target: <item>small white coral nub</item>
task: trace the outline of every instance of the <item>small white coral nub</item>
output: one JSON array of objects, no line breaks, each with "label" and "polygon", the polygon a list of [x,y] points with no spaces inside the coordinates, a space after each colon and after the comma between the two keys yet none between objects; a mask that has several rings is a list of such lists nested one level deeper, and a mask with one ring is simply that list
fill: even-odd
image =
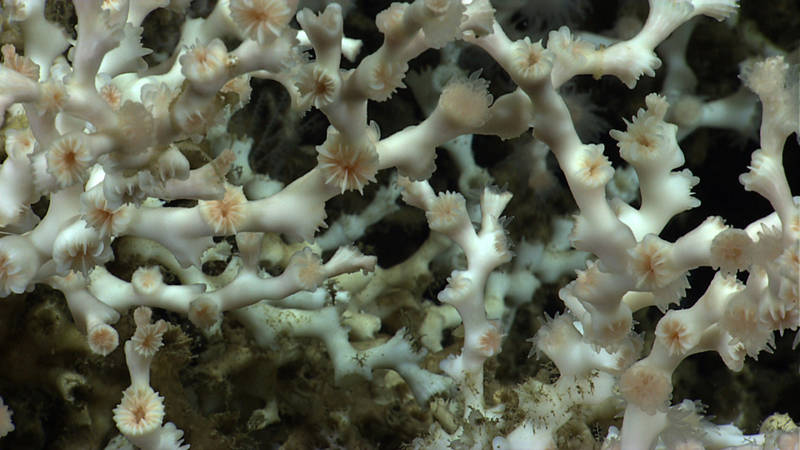
[{"label": "small white coral nub", "polygon": [[15,260],[12,252],[8,251],[9,249],[3,247],[3,242],[0,241],[0,296],[4,297],[8,296],[11,292],[18,293],[23,293],[27,285],[27,281],[22,273],[22,269]]},{"label": "small white coral nub", "polygon": [[625,120],[627,131],[611,130],[608,134],[617,141],[621,157],[635,166],[639,165],[656,163],[668,165],[670,169],[680,166],[683,162],[683,154],[680,150],[675,139],[676,126],[663,120],[670,105],[665,98],[657,94],[650,94],[645,98],[647,109],[641,108],[633,118],[631,122]]},{"label": "small white coral nub", "polygon": [[119,337],[117,332],[114,328],[107,324],[97,324],[88,331],[87,338],[90,349],[96,354],[103,356],[107,355],[117,348],[119,341]]},{"label": "small white coral nub", "polygon": [[456,303],[464,299],[468,293],[472,284],[472,280],[468,273],[463,271],[454,270],[451,275],[447,280],[448,284],[446,288],[439,293],[437,298],[444,303]]},{"label": "small white coral nub", "polygon": [[756,358],[761,351],[769,348],[773,345],[774,335],[766,322],[762,321],[758,305],[749,298],[743,290],[743,293],[735,296],[728,304],[721,321],[721,325],[733,338],[732,343],[742,343],[749,356]]},{"label": "small white coral nub", "polygon": [[157,266],[151,266],[149,267],[139,267],[133,274],[131,278],[131,285],[136,293],[142,295],[153,295],[158,289],[164,285],[162,274]]},{"label": "small white coral nub", "polygon": [[293,255],[287,268],[286,272],[292,273],[296,280],[303,289],[309,290],[313,290],[323,282],[325,278],[321,260],[319,256],[313,253],[311,249],[307,247],[301,251]]},{"label": "small white coral nub", "polygon": [[52,257],[60,274],[66,274],[71,271],[80,272],[85,275],[97,265],[101,265],[113,259],[114,255],[108,240],[101,237],[97,231],[82,220],[77,220],[59,233],[54,241]]},{"label": "small white coral nub", "polygon": [[151,358],[163,345],[163,336],[167,329],[167,322],[160,320],[154,323],[150,323],[152,311],[149,307],[139,307],[134,312],[134,317],[137,327],[135,332],[131,339],[133,345],[133,349],[140,355],[146,358]]},{"label": "small white coral nub", "polygon": [[549,31],[547,42],[547,49],[552,52],[560,64],[580,65],[585,64],[587,59],[594,49],[594,45],[575,36],[567,26],[562,26],[557,30]]},{"label": "small white coral nub", "polygon": [[784,97],[787,77],[790,72],[790,65],[785,62],[783,56],[774,56],[761,61],[744,63],[741,77],[744,83],[761,98],[762,102],[767,102],[784,109],[788,103]]},{"label": "small white coral nub", "polygon": [[215,79],[224,73],[229,63],[228,53],[224,43],[219,39],[215,39],[206,45],[197,44],[180,58],[180,62],[182,66],[182,73],[190,80],[196,82],[207,82]]},{"label": "small white coral nub", "polygon": [[218,303],[215,302],[207,297],[201,297],[191,302],[188,313],[188,316],[191,322],[198,327],[205,330],[209,329],[218,323],[222,319],[222,314]]},{"label": "small white coral nub", "polygon": [[669,376],[662,371],[642,363],[638,363],[633,366],[624,372],[619,382],[619,387],[620,391],[627,401],[634,404],[647,413],[652,414],[665,407],[672,391],[672,385]]},{"label": "small white coral nub", "polygon": [[63,83],[56,81],[50,80],[40,84],[40,97],[38,102],[38,106],[48,112],[53,113],[61,110],[65,104],[68,97],[67,91]]},{"label": "small white coral nub", "polygon": [[100,89],[99,94],[114,111],[119,110],[122,104],[122,91],[115,85],[111,83],[105,85]]},{"label": "small white coral nub", "polygon": [[36,250],[30,242],[30,241],[22,237],[12,235],[0,238],[0,297],[6,297],[12,292],[17,294],[25,292],[30,282],[35,275],[38,269],[39,263]]},{"label": "small white coral nub", "polygon": [[541,352],[554,360],[559,353],[564,354],[564,349],[575,344],[581,340],[582,336],[578,331],[573,324],[574,317],[568,314],[561,314],[547,320],[530,341],[534,344],[531,350],[531,354]]},{"label": "small white coral nub", "polygon": [[469,79],[458,78],[449,82],[445,87],[440,95],[437,108],[442,112],[445,118],[452,127],[458,130],[472,130],[485,124],[489,117],[489,109],[494,98],[488,91],[488,81],[479,78],[474,74]]},{"label": "small white coral nub", "polygon": [[637,289],[654,289],[661,288],[673,281],[676,275],[675,271],[671,266],[669,259],[670,245],[666,242],[654,235],[650,234],[628,252],[631,258],[629,264],[629,269],[636,282]]},{"label": "small white coral nub", "polygon": [[470,35],[474,37],[482,37],[493,32],[494,10],[489,0],[474,0],[466,5],[466,9],[460,27],[462,31],[465,35]]},{"label": "small white coral nub", "polygon": [[175,146],[171,146],[159,156],[156,164],[155,171],[159,181],[163,182],[171,179],[186,180],[190,174],[190,164],[186,157]]},{"label": "small white coral nub", "polygon": [[17,72],[34,81],[38,81],[39,77],[39,68],[37,64],[33,63],[31,59],[17,54],[14,46],[10,44],[5,44],[0,49],[4,58],[3,65]]},{"label": "small white coral nub", "polygon": [[367,130],[367,138],[360,143],[347,142],[333,127],[329,127],[326,141],[322,145],[317,146],[318,156],[318,167],[323,174],[326,183],[336,186],[343,192],[349,190],[358,190],[360,194],[367,182],[376,182],[375,178],[378,168],[378,155],[375,148],[375,143],[377,139],[377,132],[371,129]]},{"label": "small white coral nub", "polygon": [[460,36],[460,25],[464,8],[461,1],[457,0],[423,0],[423,16],[422,27],[426,43],[432,48],[440,48],[449,42]]},{"label": "small white coral nub", "polygon": [[8,156],[12,158],[19,159],[28,156],[35,149],[36,141],[30,128],[26,128],[21,130],[11,129],[5,129],[5,149]]},{"label": "small white coral nub", "polygon": [[502,345],[503,334],[500,328],[500,324],[496,322],[491,322],[485,331],[480,336],[478,340],[478,349],[485,357],[491,357],[499,353]]},{"label": "small white coral nub", "polygon": [[593,188],[603,186],[610,181],[614,174],[614,170],[609,161],[603,153],[603,144],[585,145],[579,157],[577,177],[588,187]]},{"label": "small white coral nub", "polygon": [[66,187],[84,180],[88,174],[88,170],[92,160],[91,155],[83,139],[77,136],[65,136],[54,143],[47,153],[47,166],[48,172],[55,177],[61,187]]},{"label": "small white coral nub", "polygon": [[231,18],[242,30],[245,35],[261,44],[269,43],[279,36],[292,17],[292,11],[287,5],[286,0],[231,0],[230,4]]},{"label": "small white coral nub", "polygon": [[368,86],[369,90],[369,98],[375,101],[381,102],[390,98],[398,88],[405,88],[403,81],[409,66],[403,61],[395,61],[383,60],[377,62],[371,69]]},{"label": "small white coral nub", "polygon": [[139,436],[155,431],[160,427],[164,417],[164,399],[149,386],[132,386],[123,391],[122,402],[114,408],[114,420],[118,428],[124,435]]},{"label": "small white coral nub", "polygon": [[552,65],[552,54],[542,46],[541,41],[531,42],[529,37],[523,39],[514,43],[513,49],[514,59],[513,63],[516,74],[520,79],[520,81],[533,81],[540,80],[549,75]]},{"label": "small white coral nub", "polygon": [[333,102],[338,95],[341,87],[341,80],[338,73],[319,64],[309,64],[302,69],[299,74],[297,80],[296,85],[301,95],[301,103],[304,105],[313,106],[319,109]]},{"label": "small white coral nub", "polygon": [[739,180],[745,190],[756,192],[768,199],[775,199],[779,198],[780,185],[778,180],[783,179],[783,168],[781,162],[773,155],[769,154],[762,149],[758,149],[752,153],[749,171],[740,175]]},{"label": "small white coral nub", "polygon": [[404,15],[409,4],[405,3],[393,2],[389,7],[377,14],[375,21],[378,31],[382,33],[388,41],[399,39],[402,36],[404,31],[403,20]]},{"label": "small white coral nub", "polygon": [[712,241],[710,246],[711,260],[711,266],[716,269],[718,268],[725,274],[734,274],[739,270],[744,270],[749,266],[753,258],[754,248],[754,244],[752,240],[744,230],[738,229],[727,229],[717,234]]},{"label": "small white coral nub", "polygon": [[453,232],[466,223],[469,224],[469,217],[467,213],[465,199],[460,193],[449,192],[445,192],[439,194],[436,198],[432,200],[429,209],[425,212],[429,225],[432,230],[444,233]]},{"label": "small white coral nub", "polygon": [[108,237],[112,235],[117,235],[123,232],[130,222],[133,212],[129,206],[124,205],[116,209],[110,209],[101,188],[97,187],[85,192],[81,196],[81,201],[83,217],[87,224],[97,230],[102,238]]},{"label": "small white coral nub", "polygon": [[669,311],[658,323],[655,334],[660,343],[665,346],[671,355],[676,356],[682,356],[697,343],[697,337],[691,333],[689,325],[682,320],[674,311]]},{"label": "small white coral nub", "polygon": [[221,200],[203,201],[199,203],[200,211],[205,221],[217,235],[234,235],[246,217],[246,208],[247,200],[241,187],[237,187],[229,186]]}]

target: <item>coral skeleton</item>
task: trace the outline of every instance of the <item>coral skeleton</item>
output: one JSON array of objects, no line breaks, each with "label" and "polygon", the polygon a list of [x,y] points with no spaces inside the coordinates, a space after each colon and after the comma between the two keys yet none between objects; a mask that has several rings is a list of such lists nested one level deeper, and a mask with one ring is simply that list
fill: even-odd
[{"label": "coral skeleton", "polygon": [[796,449],[800,440],[800,357],[800,38],[796,3],[778,0],[756,8],[747,0],[638,0],[624,1],[416,0],[401,2],[354,0],[2,0],[0,21],[0,448],[212,449],[267,448],[562,449]]}]

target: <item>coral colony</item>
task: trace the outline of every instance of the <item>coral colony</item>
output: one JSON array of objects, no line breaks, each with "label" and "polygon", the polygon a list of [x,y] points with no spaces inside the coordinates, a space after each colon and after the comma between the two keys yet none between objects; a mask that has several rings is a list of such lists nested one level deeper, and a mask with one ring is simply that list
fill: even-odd
[{"label": "coral colony", "polygon": [[[563,1],[417,0],[407,3],[276,0],[72,0],[3,0],[2,9],[0,220],[0,443],[4,448],[217,449],[233,448],[708,449],[796,449],[800,446],[797,341],[800,312],[800,197],[794,197],[800,121],[796,40],[774,40],[763,20],[745,19],[737,0]],[[691,214],[703,205],[737,195],[733,208]],[[734,73],[712,88],[696,71]],[[775,1],[762,8],[787,8],[772,17],[789,19],[795,3]],[[582,30],[586,14],[606,18]]]}]

